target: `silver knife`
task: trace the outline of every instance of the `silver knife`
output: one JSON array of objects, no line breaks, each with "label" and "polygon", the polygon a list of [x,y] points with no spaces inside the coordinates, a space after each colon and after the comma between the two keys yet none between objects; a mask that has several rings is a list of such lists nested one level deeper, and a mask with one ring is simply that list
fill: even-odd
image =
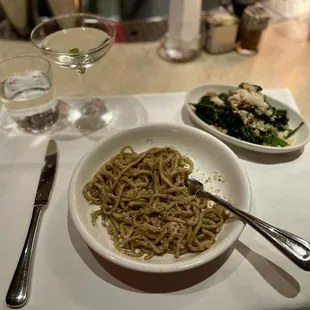
[{"label": "silver knife", "polygon": [[44,166],[41,172],[40,178],[35,199],[31,221],[27,235],[20,258],[7,293],[6,300],[7,305],[12,308],[19,308],[25,305],[28,299],[30,291],[30,281],[32,266],[32,260],[36,239],[41,217],[48,203],[57,167],[57,146],[55,140],[50,140],[47,147]]}]

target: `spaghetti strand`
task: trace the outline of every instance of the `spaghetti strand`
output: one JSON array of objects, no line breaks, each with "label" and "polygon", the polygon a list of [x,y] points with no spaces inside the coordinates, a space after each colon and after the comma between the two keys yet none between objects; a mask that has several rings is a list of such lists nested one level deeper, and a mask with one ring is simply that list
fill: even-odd
[{"label": "spaghetti strand", "polygon": [[101,208],[91,213],[91,222],[95,225],[99,217],[109,234],[116,248],[122,253],[134,257],[142,257],[147,260],[153,257],[171,253],[177,258],[188,252],[201,252],[209,248],[215,242],[216,236],[220,231],[228,216],[224,209],[219,205],[212,203],[206,198],[189,195],[186,188],[186,182],[194,167],[192,160],[171,147],[155,147],[141,153],[136,153],[131,146],[125,146],[118,154],[113,157],[98,170],[91,181],[86,184],[83,189],[83,195],[88,202],[99,206]]}]

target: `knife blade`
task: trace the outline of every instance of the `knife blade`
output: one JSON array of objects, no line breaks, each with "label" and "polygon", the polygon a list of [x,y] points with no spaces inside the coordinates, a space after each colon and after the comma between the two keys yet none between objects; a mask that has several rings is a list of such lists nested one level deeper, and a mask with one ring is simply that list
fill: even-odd
[{"label": "knife blade", "polygon": [[35,199],[35,205],[38,204],[47,204],[51,191],[55,175],[57,163],[57,146],[55,140],[50,140],[48,144],[45,156],[45,163],[41,172],[39,182]]},{"label": "knife blade", "polygon": [[57,168],[57,161],[58,155],[56,142],[54,140],[50,140],[47,147],[44,162],[39,181],[36,194],[34,201],[34,205],[31,219],[28,231],[21,255],[7,293],[6,300],[7,305],[12,308],[19,308],[25,305],[29,297],[30,291],[30,281],[32,265],[32,261],[38,229],[40,224],[40,220],[47,205],[51,194]]}]

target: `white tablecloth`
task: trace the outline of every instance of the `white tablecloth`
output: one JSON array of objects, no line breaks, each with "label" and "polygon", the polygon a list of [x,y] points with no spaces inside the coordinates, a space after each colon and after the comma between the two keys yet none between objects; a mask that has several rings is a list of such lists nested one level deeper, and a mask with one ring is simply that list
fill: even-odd
[{"label": "white tablecloth", "polygon": [[[0,124],[3,128],[0,132],[0,288],[2,302],[0,308],[5,309],[5,296],[19,257],[28,227],[38,181],[49,136],[53,136],[57,141],[59,152],[59,166],[54,188],[48,208],[43,218],[37,245],[34,265],[31,296],[25,309],[52,310],[59,309],[70,310],[105,309],[191,310],[206,309],[218,310],[229,309],[245,310],[286,309],[310,309],[310,274],[298,268],[263,238],[247,226],[233,249],[215,261],[193,270],[178,274],[158,275],[143,274],[118,267],[99,258],[91,252],[78,234],[68,214],[67,207],[67,190],[70,177],[78,160],[98,139],[122,129],[147,122],[165,121],[192,124],[183,108],[183,93],[168,94],[144,95],[105,98],[115,111],[115,119],[108,129],[104,129],[95,134],[85,135],[65,123],[61,124],[49,135],[34,136],[19,132],[6,117],[5,112],[0,115]],[[310,218],[310,145],[302,153],[274,156],[251,153],[235,149],[248,173],[253,191],[253,202],[252,213],[273,224],[310,240],[309,222]],[[268,90],[266,93],[291,105],[296,105],[289,90]],[[65,99],[66,103],[74,100]]]}]

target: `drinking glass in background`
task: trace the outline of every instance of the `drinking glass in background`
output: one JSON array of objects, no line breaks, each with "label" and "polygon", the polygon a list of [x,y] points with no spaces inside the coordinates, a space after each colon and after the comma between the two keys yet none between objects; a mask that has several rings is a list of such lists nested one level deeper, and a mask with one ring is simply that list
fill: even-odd
[{"label": "drinking glass in background", "polygon": [[19,128],[27,132],[34,133],[39,133],[48,129],[55,124],[58,118],[58,111],[56,106],[57,102],[53,88],[51,66],[47,60],[37,56],[28,55],[9,58],[0,63],[0,97],[3,104],[11,118],[16,122]]}]

